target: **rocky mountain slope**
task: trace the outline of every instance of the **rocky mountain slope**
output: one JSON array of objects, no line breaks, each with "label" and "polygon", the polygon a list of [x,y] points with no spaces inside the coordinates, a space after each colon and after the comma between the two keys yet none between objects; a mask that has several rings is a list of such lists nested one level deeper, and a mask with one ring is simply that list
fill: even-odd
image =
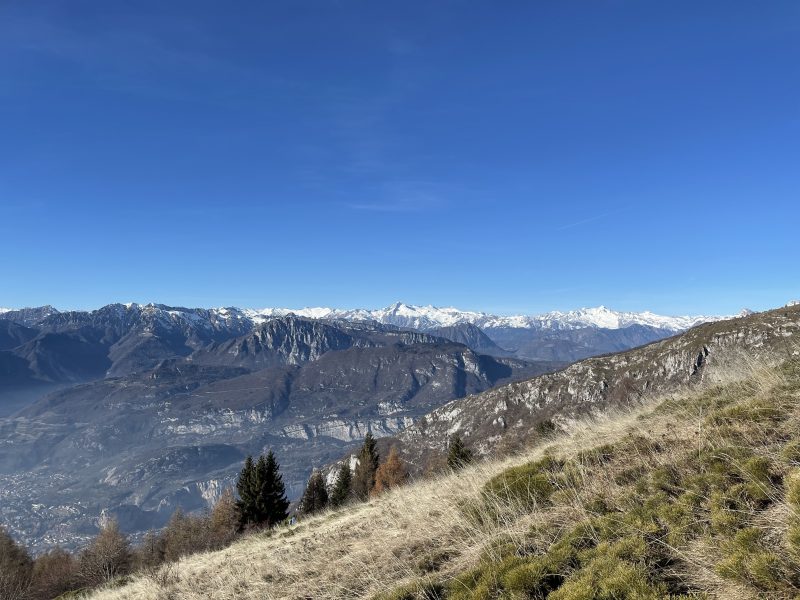
[{"label": "rocky mountain slope", "polygon": [[[780,360],[800,351],[800,306],[787,306],[776,310],[700,325],[683,334],[626,352],[584,360],[557,372],[495,388],[482,393],[452,402],[434,410],[400,434],[398,441],[409,461],[419,467],[432,457],[443,453],[449,436],[458,432],[479,454],[485,454],[500,446],[507,448],[521,447],[543,434],[543,423],[564,423],[579,416],[631,405],[646,397],[666,393],[681,386],[701,381],[745,353],[752,359],[761,358]],[[384,440],[384,444],[392,444],[393,440]]]},{"label": "rocky mountain slope", "polygon": [[438,327],[431,330],[432,334],[463,344],[478,352],[494,356],[512,356],[514,353],[501,347],[490,338],[485,332],[475,325],[471,323],[458,323],[460,324]]}]

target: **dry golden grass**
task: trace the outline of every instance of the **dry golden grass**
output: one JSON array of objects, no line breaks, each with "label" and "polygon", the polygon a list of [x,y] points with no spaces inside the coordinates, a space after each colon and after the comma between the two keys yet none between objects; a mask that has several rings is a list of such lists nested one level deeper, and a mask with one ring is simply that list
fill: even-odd
[{"label": "dry golden grass", "polygon": [[[704,406],[689,401],[704,390],[687,390],[667,398],[654,399],[629,412],[575,422],[548,443],[515,456],[471,465],[462,471],[412,483],[368,502],[306,519],[295,527],[247,536],[226,550],[188,557],[156,574],[136,576],[124,586],[100,590],[90,597],[100,600],[277,599],[328,599],[371,598],[435,571],[437,578],[446,580],[486,560],[492,560],[497,541],[529,543],[532,526],[547,522],[550,531],[567,530],[591,515],[584,499],[600,492],[609,498],[621,497],[631,486],[619,482],[619,469],[585,469],[575,486],[562,488],[550,506],[517,506],[506,497],[487,498],[483,488],[489,480],[509,468],[542,458],[546,453],[566,457],[633,436],[662,446],[663,450],[656,454],[649,453],[647,442],[640,445],[643,456],[635,456],[638,446],[631,450],[630,462],[654,467],[671,464],[696,447],[699,452],[713,432],[703,432]],[[682,559],[675,576],[685,578],[714,597],[750,598],[746,589],[721,578],[715,573],[716,549],[695,543],[674,550]],[[723,384],[734,394],[738,385],[766,393],[785,382],[785,374],[767,365],[741,362],[724,377],[707,385]],[[495,518],[471,518],[465,507],[473,505],[492,513]],[[781,502],[775,510],[786,512],[786,504]]]}]

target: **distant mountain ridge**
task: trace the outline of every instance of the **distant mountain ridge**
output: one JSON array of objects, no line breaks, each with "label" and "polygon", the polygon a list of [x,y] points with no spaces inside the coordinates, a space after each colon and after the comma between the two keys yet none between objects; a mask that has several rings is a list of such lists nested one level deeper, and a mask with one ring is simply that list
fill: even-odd
[{"label": "distant mountain ridge", "polygon": [[384,309],[359,309],[345,310],[321,307],[297,309],[267,308],[258,310],[246,309],[242,311],[254,321],[290,314],[316,319],[343,320],[373,320],[380,323],[421,330],[426,330],[468,323],[484,329],[501,328],[547,329],[558,330],[590,327],[610,329],[618,329],[634,325],[641,325],[678,332],[705,322],[721,320],[730,317],[701,315],[689,316],[662,316],[649,311],[639,312],[615,311],[604,306],[566,311],[554,311],[538,315],[520,315],[504,316],[472,311],[466,311],[451,307],[418,306],[398,302]]},{"label": "distant mountain ridge", "polygon": [[93,311],[73,311],[61,312],[51,306],[19,309],[0,309],[1,318],[27,325],[61,319],[64,315],[93,314],[112,309],[124,313],[148,315],[152,318],[199,323],[205,322],[210,329],[235,325],[252,327],[273,318],[293,314],[301,317],[320,320],[375,321],[382,324],[424,331],[470,323],[482,329],[502,328],[547,329],[558,330],[591,327],[609,329],[619,329],[634,325],[640,325],[678,332],[705,322],[716,321],[731,317],[708,315],[665,316],[648,311],[638,312],[616,311],[603,306],[565,311],[553,311],[537,315],[516,315],[506,316],[447,307],[422,306],[397,302],[387,307],[379,309],[340,309],[324,307],[243,309],[234,307],[222,307],[210,309],[174,307],[162,304],[112,304]]},{"label": "distant mountain ridge", "polygon": [[544,435],[538,427],[549,420],[565,424],[582,415],[600,415],[611,409],[633,405],[645,398],[669,393],[681,386],[714,380],[717,375],[746,356],[748,360],[774,364],[800,353],[800,302],[785,307],[705,324],[682,334],[623,352],[590,358],[577,362],[562,370],[492,388],[478,394],[458,399],[437,408],[401,432],[396,439],[380,440],[384,449],[393,444],[400,447],[409,465],[425,465],[428,457],[446,454],[448,436],[457,433],[479,454],[487,454],[502,444],[506,449],[519,448]]},{"label": "distant mountain ridge", "polygon": [[[449,308],[410,305],[399,302],[385,308],[345,310],[326,308],[287,309],[189,308],[157,304],[115,303],[90,311],[60,311],[52,306],[4,310],[0,315],[0,389],[19,391],[30,386],[72,384],[109,376],[122,376],[155,367],[163,359],[188,356],[215,344],[215,352],[225,352],[223,346],[262,327],[293,315],[319,323],[366,326],[372,324],[436,336],[465,345],[478,353],[536,361],[570,362],[590,356],[623,350],[674,335],[703,322],[716,321],[720,317],[696,316],[667,317],[648,312],[635,313],[614,311],[605,307],[552,312],[536,316],[501,316]],[[9,406],[9,395],[0,394],[0,403]],[[243,343],[257,348],[259,341],[254,338]],[[238,357],[231,356],[232,364],[239,364]]]}]

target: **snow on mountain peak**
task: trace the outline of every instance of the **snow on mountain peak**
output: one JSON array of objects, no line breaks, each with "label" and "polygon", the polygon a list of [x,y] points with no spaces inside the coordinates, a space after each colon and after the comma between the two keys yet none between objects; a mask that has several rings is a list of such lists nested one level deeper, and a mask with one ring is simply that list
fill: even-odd
[{"label": "snow on mountain peak", "polygon": [[658,315],[649,311],[639,312],[625,312],[615,311],[603,305],[563,312],[555,311],[538,315],[518,315],[504,316],[472,311],[465,311],[452,307],[441,307],[412,305],[401,302],[396,302],[383,309],[361,309],[347,310],[318,307],[301,309],[269,308],[257,310],[247,309],[241,312],[257,324],[270,318],[292,314],[306,318],[344,320],[374,320],[380,323],[422,330],[468,323],[484,328],[571,329],[591,327],[611,329],[617,329],[634,325],[642,325],[675,332],[684,330],[703,322],[717,320],[722,317],[704,316],[679,316],[675,317]]}]

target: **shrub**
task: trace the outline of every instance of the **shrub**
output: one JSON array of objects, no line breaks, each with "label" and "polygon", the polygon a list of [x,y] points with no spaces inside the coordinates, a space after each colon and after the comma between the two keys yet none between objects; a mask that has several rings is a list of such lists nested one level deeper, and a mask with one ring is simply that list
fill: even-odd
[{"label": "shrub", "polygon": [[21,600],[25,598],[31,582],[33,563],[26,549],[22,546],[17,544],[13,538],[0,526],[0,598],[11,600]]},{"label": "shrub", "polygon": [[73,589],[75,584],[77,564],[70,553],[60,548],[55,548],[37,557],[34,564],[32,576],[32,597],[37,598],[55,598]]},{"label": "shrub", "polygon": [[164,545],[164,561],[173,562],[186,555],[205,550],[208,542],[208,520],[203,517],[184,514],[181,509],[177,509],[167,525],[163,533]]},{"label": "shrub", "polygon": [[408,475],[405,465],[401,459],[395,447],[391,447],[387,460],[379,466],[375,473],[375,483],[371,493],[377,495],[391,489],[402,485],[406,482]]},{"label": "shrub", "polygon": [[80,553],[78,564],[78,576],[83,585],[93,587],[128,573],[131,567],[132,557],[128,540],[121,532],[116,521],[111,521],[103,527],[89,546]]},{"label": "shrub", "polygon": [[464,446],[463,441],[457,433],[454,433],[451,438],[448,445],[447,464],[450,469],[457,470],[472,462],[473,456],[472,452]]},{"label": "shrub", "polygon": [[222,494],[212,509],[208,519],[208,532],[209,536],[208,545],[209,549],[219,549],[227,547],[233,542],[237,535],[241,518],[237,504],[232,489],[228,488]]}]

